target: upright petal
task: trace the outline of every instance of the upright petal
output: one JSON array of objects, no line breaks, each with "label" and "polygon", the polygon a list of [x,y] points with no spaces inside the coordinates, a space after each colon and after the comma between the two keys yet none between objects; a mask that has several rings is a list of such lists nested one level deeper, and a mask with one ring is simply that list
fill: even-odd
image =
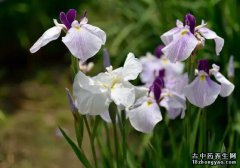
[{"label": "upright petal", "polygon": [[132,80],[136,79],[139,74],[142,70],[142,65],[139,59],[135,58],[134,54],[133,53],[129,53],[126,59],[122,70],[122,74],[124,79],[124,81]]},{"label": "upright petal", "polygon": [[228,80],[219,72],[214,72],[213,74],[217,81],[220,82],[221,86],[220,96],[225,97],[229,96],[233,91],[235,87],[234,84],[233,84]]},{"label": "upright petal", "polygon": [[51,41],[55,40],[60,36],[61,32],[61,31],[63,27],[59,26],[55,26],[51,28],[46,31],[35,43],[30,49],[30,52],[33,53],[37,52],[39,49],[47,44]]},{"label": "upright petal", "polygon": [[221,86],[215,82],[210,79],[210,78],[205,72],[201,71],[199,75],[195,78],[193,82],[186,86],[183,91],[188,100],[194,105],[198,107],[203,108],[213,103],[216,99],[220,92],[221,88]]},{"label": "upright petal", "polygon": [[[104,35],[100,36],[100,28],[98,32],[97,29],[94,31],[87,29],[86,26],[83,26],[79,28],[73,27],[70,29],[69,30],[66,36],[62,38],[63,43],[66,45],[72,54],[73,55],[78,58],[83,62],[84,62],[91,57],[92,57],[99,51],[101,47],[105,42],[106,37]],[[102,34],[104,33],[105,35],[104,31]]]},{"label": "upright petal", "polygon": [[135,108],[132,109],[127,111],[127,115],[129,118],[131,125],[137,130],[144,133],[149,133],[152,131],[156,124],[162,120],[162,116],[159,108],[157,104],[153,99],[149,98],[148,98],[144,100],[139,107]]},{"label": "upright petal", "polygon": [[160,36],[162,37],[160,37],[164,44],[166,45],[172,42],[173,40],[173,35],[177,33],[181,30],[182,27],[183,29],[183,23],[178,20],[177,21],[176,25],[178,26],[166,32],[162,35]]},{"label": "upright petal", "polygon": [[214,39],[216,47],[215,46],[216,54],[219,55],[223,47],[224,43],[224,39],[218,36],[217,35],[216,33],[209,29],[205,27],[202,27],[198,29],[198,30],[203,37],[207,39]]},{"label": "upright petal", "polygon": [[198,44],[198,40],[196,39],[194,35],[187,30],[184,30],[174,36],[174,40],[170,43],[164,48],[163,47],[162,51],[167,58],[172,62],[174,63],[178,61],[183,61],[187,59],[191,54],[197,45]]},{"label": "upright petal", "polygon": [[81,114],[98,115],[99,115],[106,112],[107,111],[110,103],[107,93],[102,91],[99,86],[95,85],[95,83],[88,77],[86,75],[79,71],[74,80],[73,89],[73,95],[75,96],[77,104],[78,109]]}]

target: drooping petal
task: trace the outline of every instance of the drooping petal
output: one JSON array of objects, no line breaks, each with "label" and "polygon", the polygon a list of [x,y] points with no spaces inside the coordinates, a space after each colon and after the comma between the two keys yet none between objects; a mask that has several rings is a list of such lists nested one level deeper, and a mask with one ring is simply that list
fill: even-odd
[{"label": "drooping petal", "polygon": [[228,80],[219,72],[214,72],[213,74],[217,81],[220,82],[221,86],[220,96],[225,97],[229,96],[233,91],[235,87],[234,84],[233,84]]},{"label": "drooping petal", "polygon": [[183,23],[178,20],[177,21],[176,25],[178,26],[166,32],[162,35],[160,36],[162,37],[160,37],[164,44],[166,45],[172,42],[173,40],[173,35],[177,33],[181,30],[182,27],[183,29]]},{"label": "drooping petal", "polygon": [[175,35],[173,41],[166,46],[166,47],[162,49],[162,51],[167,58],[172,62],[174,63],[178,61],[183,61],[187,59],[191,54],[197,45],[198,43],[198,41],[192,33],[191,33],[186,29]]},{"label": "drooping petal", "polygon": [[110,103],[110,101],[106,92],[103,92],[100,88],[92,79],[88,77],[80,71],[79,71],[77,75],[75,77],[73,87],[73,94],[75,97],[77,102],[77,106],[81,114],[98,115],[107,111]]},{"label": "drooping petal", "polygon": [[181,118],[183,118],[185,114],[186,105],[186,101],[184,96],[179,94],[179,93],[165,89],[164,91],[163,89],[163,94],[165,94],[164,98],[161,100],[160,105],[161,106],[162,106],[167,109],[168,116],[170,119],[174,119],[181,114]]},{"label": "drooping petal", "polygon": [[194,105],[198,107],[203,108],[213,103],[216,99],[220,92],[221,88],[221,86],[215,82],[211,80],[209,76],[203,71],[201,71],[198,76],[194,79],[194,81],[185,87],[183,91],[188,100]]},{"label": "drooping petal", "polygon": [[60,36],[61,32],[61,31],[63,27],[59,26],[55,26],[49,29],[45,32],[44,33],[35,43],[30,49],[30,52],[33,53],[37,52],[40,48],[44,46],[50,42],[57,39]]},{"label": "drooping petal", "polygon": [[124,81],[127,81],[136,79],[139,74],[142,70],[142,66],[140,60],[136,58],[135,57],[133,53],[130,53],[128,54],[123,67],[122,72],[123,77]]},{"label": "drooping petal", "polygon": [[68,31],[66,36],[62,38],[63,43],[66,45],[72,54],[74,56],[78,58],[83,62],[84,62],[91,57],[92,57],[99,51],[101,47],[105,42],[106,37],[104,35],[100,36],[100,34],[106,34],[104,32],[100,33],[101,31],[97,29],[94,31],[91,30],[91,31],[84,26],[82,27],[78,27],[80,28],[73,27]]},{"label": "drooping petal", "polygon": [[127,108],[133,105],[135,101],[135,91],[133,87],[128,87],[128,85],[124,85],[120,83],[116,83],[118,84],[115,84],[111,90],[111,98],[115,103],[115,104],[119,106],[123,106]]},{"label": "drooping petal", "polygon": [[91,33],[98,37],[102,40],[102,45],[104,45],[106,41],[106,33],[102,30],[99,28],[95,26],[93,26],[89,24],[85,24],[81,26],[83,27],[81,28],[84,28],[90,32]]},{"label": "drooping petal", "polygon": [[127,115],[129,118],[131,125],[137,130],[144,133],[149,133],[152,131],[156,124],[162,120],[162,116],[159,108],[156,102],[152,99],[148,98],[143,101],[140,106],[127,111]]},{"label": "drooping petal", "polygon": [[216,54],[219,55],[223,47],[224,43],[224,39],[218,36],[217,35],[216,33],[209,29],[205,27],[202,27],[198,29],[198,30],[203,37],[207,39],[214,39],[216,47],[215,46]]}]

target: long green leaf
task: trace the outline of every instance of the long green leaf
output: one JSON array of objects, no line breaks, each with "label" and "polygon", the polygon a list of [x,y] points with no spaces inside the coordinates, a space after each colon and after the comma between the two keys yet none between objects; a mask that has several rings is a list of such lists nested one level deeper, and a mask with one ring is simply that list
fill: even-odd
[{"label": "long green leaf", "polygon": [[81,150],[82,149],[79,149],[75,143],[71,140],[61,127],[59,127],[60,130],[62,134],[66,140],[72,148],[75,153],[76,154],[78,158],[81,162],[86,168],[92,168],[91,164],[90,163],[84,154]]}]

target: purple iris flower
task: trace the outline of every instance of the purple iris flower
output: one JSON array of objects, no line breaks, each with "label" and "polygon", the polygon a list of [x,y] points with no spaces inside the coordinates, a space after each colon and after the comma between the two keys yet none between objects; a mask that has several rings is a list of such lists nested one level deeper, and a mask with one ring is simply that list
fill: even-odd
[{"label": "purple iris flower", "polygon": [[101,46],[105,44],[106,39],[106,35],[104,31],[97,27],[87,24],[88,20],[86,17],[86,13],[85,11],[80,20],[80,21],[76,20],[76,16],[77,14],[76,10],[72,9],[70,9],[67,13],[61,12],[59,16],[60,20],[62,24],[59,24],[54,18],[54,22],[55,26],[47,30],[35,43],[30,49],[30,52],[33,53],[37,52],[40,48],[44,46],[50,42],[57,39],[60,35],[62,30],[67,33],[66,34],[62,39],[62,41],[67,47],[70,51],[72,55],[78,58],[81,62],[85,62],[88,59],[92,57],[100,50]]},{"label": "purple iris flower", "polygon": [[[185,87],[183,92],[189,101],[194,105],[198,107],[203,108],[213,103],[219,95],[223,97],[229,96],[233,91],[235,86],[222,75],[219,71],[219,66],[218,66],[214,64],[212,65],[212,69],[209,70],[208,64],[208,60],[200,60],[198,64],[198,70],[196,70],[197,76],[190,84]],[[210,77],[212,76],[213,75],[218,82],[213,81]]]},{"label": "purple iris flower", "polygon": [[182,21],[177,20],[176,27],[168,31],[161,36],[161,39],[166,46],[162,50],[162,51],[167,58],[172,62],[183,61],[187,59],[193,52],[197,47],[198,46],[204,46],[205,42],[205,39],[212,39],[214,40],[216,45],[215,50],[216,50],[216,54],[219,55],[222,49],[225,41],[214,32],[207,28],[206,29],[206,25],[203,21],[202,24],[198,26],[196,26],[196,21],[194,16],[190,14],[187,14],[184,19],[184,23],[180,22]]}]

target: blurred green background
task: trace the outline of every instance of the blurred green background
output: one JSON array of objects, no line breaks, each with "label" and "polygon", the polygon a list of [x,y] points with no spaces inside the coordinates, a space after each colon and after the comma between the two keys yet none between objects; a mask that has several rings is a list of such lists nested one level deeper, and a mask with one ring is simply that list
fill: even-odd
[{"label": "blurred green background", "polygon": [[[113,66],[117,67],[123,63],[128,52],[133,52],[138,56],[145,55],[147,51],[153,52],[156,46],[161,44],[160,35],[175,26],[176,19],[183,20],[185,14],[189,12],[195,15],[198,25],[203,18],[212,30],[225,39],[225,45],[219,57],[215,56],[214,41],[207,41],[203,52],[199,53],[198,57],[208,58],[220,66],[222,74],[227,75],[227,65],[230,55],[234,55],[235,63],[235,75],[234,82],[236,87],[233,96],[233,101],[231,109],[233,127],[238,135],[240,131],[240,111],[238,103],[240,99],[239,81],[240,29],[240,0],[130,0],[80,0],[76,1],[58,0],[45,1],[35,0],[0,0],[0,97],[0,167],[34,168],[47,167],[69,167],[69,163],[73,163],[71,167],[79,167],[80,165],[66,143],[55,131],[58,125],[68,128],[70,133],[72,132],[72,117],[69,111],[65,95],[65,87],[71,88],[71,77],[69,68],[70,62],[69,52],[60,39],[52,42],[34,54],[30,54],[29,49],[34,42],[42,35],[44,31],[53,26],[53,18],[58,19],[59,12],[74,8],[78,10],[79,17],[84,10],[88,10],[89,23],[99,27],[107,33],[107,41],[105,46],[109,51]],[[209,113],[208,120],[211,120],[208,128],[213,130],[221,137],[227,125],[227,105],[226,98],[219,97],[213,106],[206,108]],[[92,60],[96,65],[92,73],[95,74],[102,69],[102,49]]]}]

